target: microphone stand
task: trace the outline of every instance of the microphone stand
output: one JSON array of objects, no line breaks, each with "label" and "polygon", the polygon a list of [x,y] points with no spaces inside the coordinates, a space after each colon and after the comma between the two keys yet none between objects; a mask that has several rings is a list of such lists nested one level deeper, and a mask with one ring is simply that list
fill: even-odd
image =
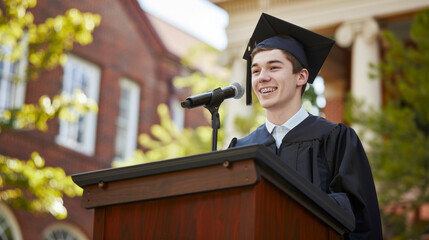
[{"label": "microphone stand", "polygon": [[211,120],[212,132],[212,151],[216,151],[217,150],[217,146],[218,130],[220,127],[220,120],[218,111],[221,103],[224,101],[224,94],[221,88],[217,88],[212,91],[212,96],[209,104],[204,105],[205,108],[209,110],[212,116]]}]

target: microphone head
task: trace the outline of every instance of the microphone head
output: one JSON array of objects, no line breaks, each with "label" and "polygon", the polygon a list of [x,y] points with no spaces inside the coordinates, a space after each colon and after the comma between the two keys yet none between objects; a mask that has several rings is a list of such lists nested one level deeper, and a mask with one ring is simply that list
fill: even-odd
[{"label": "microphone head", "polygon": [[236,82],[235,82],[231,84],[231,88],[232,86],[235,91],[235,95],[234,98],[236,99],[240,99],[244,94],[244,89],[241,84],[240,84]]}]

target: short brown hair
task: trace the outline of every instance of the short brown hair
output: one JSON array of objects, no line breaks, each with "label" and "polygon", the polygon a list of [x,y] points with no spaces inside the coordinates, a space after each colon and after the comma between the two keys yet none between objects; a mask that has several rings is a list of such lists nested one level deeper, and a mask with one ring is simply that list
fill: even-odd
[{"label": "short brown hair", "polygon": [[[290,53],[284,50],[276,48],[265,48],[255,47],[252,52],[251,54],[251,58],[253,62],[253,57],[258,53],[266,51],[274,50],[276,49],[280,50],[291,63],[292,65],[292,70],[293,74],[295,74],[299,72],[304,68],[302,64],[298,61],[296,57]],[[302,86],[301,95],[301,97],[304,93],[306,88],[307,83]]]}]

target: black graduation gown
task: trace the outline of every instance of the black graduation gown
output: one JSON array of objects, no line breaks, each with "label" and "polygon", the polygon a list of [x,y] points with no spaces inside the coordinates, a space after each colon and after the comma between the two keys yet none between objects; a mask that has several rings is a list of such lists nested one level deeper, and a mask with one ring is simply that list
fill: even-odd
[{"label": "black graduation gown", "polygon": [[234,138],[231,142],[230,147],[236,147],[257,144],[263,144],[279,156],[281,161],[294,169],[316,186],[333,198],[344,209],[355,216],[356,226],[354,231],[347,236],[351,239],[382,239],[381,224],[378,202],[371,171],[366,154],[358,137],[353,129],[343,124],[337,124],[320,117],[309,115],[306,119],[290,131],[284,138],[279,149],[276,148],[275,140],[267,130],[264,124],[247,136],[241,139]]}]

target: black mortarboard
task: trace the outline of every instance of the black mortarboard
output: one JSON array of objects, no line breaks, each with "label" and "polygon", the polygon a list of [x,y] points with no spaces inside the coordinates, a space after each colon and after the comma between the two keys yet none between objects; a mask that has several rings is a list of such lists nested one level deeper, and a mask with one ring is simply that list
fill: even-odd
[{"label": "black mortarboard", "polygon": [[262,13],[260,18],[250,39],[243,57],[247,62],[246,93],[246,104],[251,105],[252,88],[251,79],[251,53],[256,46],[263,48],[276,48],[284,50],[292,54],[309,72],[308,82],[312,83],[320,70],[335,41],[331,39],[290,23],[275,17]]}]

